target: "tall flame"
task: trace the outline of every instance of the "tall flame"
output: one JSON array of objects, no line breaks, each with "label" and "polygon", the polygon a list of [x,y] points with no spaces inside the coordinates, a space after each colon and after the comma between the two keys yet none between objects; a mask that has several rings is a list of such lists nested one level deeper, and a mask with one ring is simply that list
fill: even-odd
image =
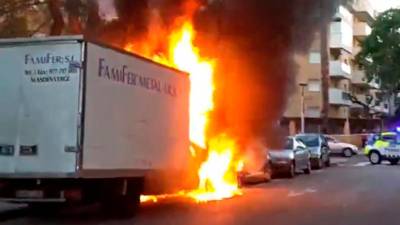
[{"label": "tall flame", "polygon": [[214,108],[213,100],[214,86],[213,82],[214,66],[214,62],[207,60],[202,60],[199,55],[199,49],[193,46],[194,31],[191,23],[185,22],[181,29],[171,35],[170,50],[170,59],[172,59],[173,66],[181,70],[189,73],[191,82],[190,105],[190,140],[201,147],[206,148],[205,131],[208,121],[207,115]]},{"label": "tall flame", "polygon": [[[221,134],[215,137],[206,138],[206,130],[209,122],[208,113],[214,109],[213,95],[215,87],[213,81],[215,62],[214,60],[202,58],[198,48],[194,46],[193,42],[195,37],[195,32],[191,21],[185,21],[179,28],[172,32],[169,38],[169,46],[168,58],[156,54],[150,57],[154,60],[160,63],[165,64],[186,72],[190,74],[191,87],[190,98],[190,140],[198,146],[208,151],[208,157],[202,164],[198,172],[199,181],[198,188],[190,192],[181,192],[174,195],[169,195],[172,197],[185,195],[200,202],[215,200],[219,200],[241,194],[238,185],[236,175],[237,169],[242,165],[241,161],[237,159],[237,147],[234,140],[225,134]],[[168,196],[165,195],[161,196],[142,196],[142,201],[151,201],[155,202],[159,199],[163,199]],[[196,157],[195,149],[191,148],[192,157]],[[129,45],[126,50],[133,50],[135,46]]]}]

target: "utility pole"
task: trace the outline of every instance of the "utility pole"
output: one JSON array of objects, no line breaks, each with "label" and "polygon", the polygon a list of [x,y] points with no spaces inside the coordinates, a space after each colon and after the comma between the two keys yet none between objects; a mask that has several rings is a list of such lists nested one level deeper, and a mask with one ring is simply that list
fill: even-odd
[{"label": "utility pole", "polygon": [[301,118],[301,133],[305,133],[305,92],[305,87],[308,85],[305,83],[300,83],[301,93],[301,99],[300,103],[301,105],[300,110],[301,110],[300,114]]},{"label": "utility pole", "polygon": [[321,66],[322,100],[322,108],[321,112],[322,122],[322,133],[328,133],[329,123],[329,89],[330,85],[329,68],[330,49],[329,48],[329,32],[330,18],[328,17],[330,5],[330,1],[322,0],[320,2],[320,34],[321,44],[320,48],[321,60]]}]

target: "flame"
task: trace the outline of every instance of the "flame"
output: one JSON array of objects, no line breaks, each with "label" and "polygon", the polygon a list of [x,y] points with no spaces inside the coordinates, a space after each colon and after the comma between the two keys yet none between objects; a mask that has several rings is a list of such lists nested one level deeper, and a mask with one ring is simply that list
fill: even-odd
[{"label": "flame", "polygon": [[214,66],[214,62],[200,59],[199,53],[199,49],[193,46],[194,31],[191,23],[185,22],[180,31],[172,34],[171,39],[172,43],[170,51],[170,56],[173,60],[173,66],[190,74],[191,85],[190,102],[191,102],[190,109],[190,140],[201,147],[206,148],[205,132],[208,122],[208,113],[214,108],[213,99],[214,87],[213,82]]},{"label": "flame", "polygon": [[[148,55],[149,46],[139,47],[147,50],[141,53],[157,62],[173,67],[186,72],[190,74],[191,87],[190,98],[190,138],[191,142],[208,151],[208,157],[202,164],[198,172],[199,182],[197,189],[186,193],[181,192],[173,195],[147,196],[141,196],[141,202],[156,202],[160,199],[185,195],[184,196],[192,198],[198,202],[202,202],[214,200],[219,200],[232,197],[241,193],[238,187],[236,172],[242,165],[241,161],[237,159],[237,147],[234,140],[224,133],[210,138],[206,138],[206,131],[209,124],[208,114],[214,109],[213,97],[215,88],[213,80],[215,65],[215,61],[211,59],[207,59],[200,56],[199,48],[194,46],[195,31],[189,19],[169,35],[168,57],[158,53],[152,55]],[[129,51],[134,51],[138,47],[132,44],[128,44],[125,49]],[[196,157],[196,152],[191,146],[190,150],[192,157]]]},{"label": "flame", "polygon": [[234,163],[234,156],[236,147],[234,141],[224,134],[210,140],[208,158],[201,166],[198,173],[199,177],[199,184],[198,189],[188,194],[198,201],[201,202],[213,200],[220,200],[231,197],[242,194],[238,188],[236,173],[236,167]]}]

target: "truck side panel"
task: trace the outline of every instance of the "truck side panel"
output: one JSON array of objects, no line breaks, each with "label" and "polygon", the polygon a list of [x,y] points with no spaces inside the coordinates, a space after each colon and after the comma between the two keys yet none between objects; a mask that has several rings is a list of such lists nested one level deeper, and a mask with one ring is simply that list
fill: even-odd
[{"label": "truck side panel", "polygon": [[139,171],[162,170],[181,170],[186,168],[189,155],[189,79],[186,74],[156,64],[138,57],[88,43],[87,50],[87,61],[85,102],[84,131],[83,171],[118,170]]}]

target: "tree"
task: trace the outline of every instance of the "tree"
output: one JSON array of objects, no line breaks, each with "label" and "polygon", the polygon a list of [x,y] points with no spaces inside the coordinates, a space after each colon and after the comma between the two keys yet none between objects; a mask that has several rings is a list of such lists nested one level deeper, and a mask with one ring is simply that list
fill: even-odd
[{"label": "tree", "polygon": [[[320,26],[321,48],[320,50],[321,54],[321,70],[322,92],[322,108],[321,112],[322,122],[322,130],[324,133],[328,133],[329,123],[329,88],[330,84],[329,69],[329,47],[328,43],[329,31],[328,26],[329,22],[325,20],[321,22]],[[320,7],[321,15],[326,15],[329,8],[327,1],[321,0],[320,3]]]},{"label": "tree", "polygon": [[27,22],[25,18],[21,18],[13,16],[10,16],[3,24],[0,30],[0,38],[5,38],[22,37],[26,36],[29,32],[27,26]]},{"label": "tree", "polygon": [[30,36],[30,30],[28,24],[29,21],[27,16],[25,14],[28,10],[30,13],[34,13],[33,6],[38,6],[42,4],[42,2],[33,0],[0,0],[0,38],[4,38],[21,37]]},{"label": "tree", "polygon": [[400,9],[390,9],[379,16],[373,26],[372,33],[362,42],[362,50],[356,57],[356,61],[362,69],[366,70],[366,76],[368,81],[376,80],[381,84],[381,90],[386,94],[387,98],[391,103],[391,114],[394,110],[393,107],[394,97],[400,92],[400,14]]}]

